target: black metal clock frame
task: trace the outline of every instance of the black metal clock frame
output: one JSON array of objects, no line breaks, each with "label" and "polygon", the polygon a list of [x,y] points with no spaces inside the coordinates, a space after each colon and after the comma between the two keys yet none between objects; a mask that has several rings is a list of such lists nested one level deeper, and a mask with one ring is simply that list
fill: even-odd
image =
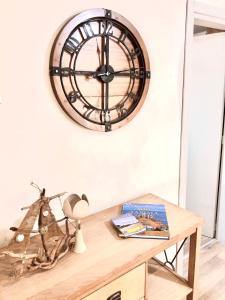
[{"label": "black metal clock frame", "polygon": [[[119,21],[113,18],[111,10],[105,10],[105,16],[91,17],[75,26],[66,38],[61,51],[58,66],[54,65],[54,59],[51,57],[50,68],[50,74],[54,88],[54,78],[59,76],[62,89],[66,99],[72,108],[82,118],[89,122],[99,125],[103,125],[105,131],[111,131],[112,125],[120,122],[128,117],[136,108],[141,100],[146,83],[150,78],[151,75],[148,58],[146,63],[146,54],[136,37],[128,27]],[[82,70],[77,70],[76,65],[77,59],[84,46],[91,38],[101,37],[102,41],[102,65],[96,71]],[[82,93],[77,82],[76,76],[89,76],[102,82],[104,91],[103,95],[101,108],[96,107],[89,103]],[[130,81],[127,95],[124,95],[124,99],[112,107],[109,107],[109,84],[116,77],[129,77]],[[130,69],[115,71],[109,62],[110,58],[109,39],[121,45],[132,66]],[[69,66],[65,67],[61,66],[64,53],[71,55]],[[71,92],[67,93],[63,81],[65,77],[69,77],[72,88]],[[86,111],[81,113],[74,105],[75,101],[81,101]],[[83,35],[83,39],[81,43],[72,35],[78,30]],[[99,32],[97,35],[92,29],[91,22],[98,22],[99,26]],[[134,102],[128,110],[123,107],[129,97]],[[135,80],[139,80],[139,85],[137,93],[133,93],[133,89]],[[114,26],[121,31],[121,35],[117,38],[113,33]],[[127,38],[132,42],[134,50],[130,50],[125,42]],[[99,112],[99,120],[92,120],[91,116],[93,112]],[[116,119],[111,120],[110,115],[113,110],[116,110],[118,115]],[[136,58],[140,64],[138,68],[134,67]],[[101,34],[101,25],[104,29]],[[59,99],[56,88],[54,89]],[[52,51],[54,52],[55,46]]]}]

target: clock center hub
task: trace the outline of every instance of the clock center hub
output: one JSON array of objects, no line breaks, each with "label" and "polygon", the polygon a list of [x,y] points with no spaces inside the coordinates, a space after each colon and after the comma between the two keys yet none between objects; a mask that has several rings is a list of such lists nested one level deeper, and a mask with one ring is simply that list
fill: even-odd
[{"label": "clock center hub", "polygon": [[106,65],[102,65],[104,66],[99,67],[97,71],[97,75],[100,80],[106,83],[111,82],[114,78],[114,71],[113,67],[109,65],[108,68],[108,70]]}]

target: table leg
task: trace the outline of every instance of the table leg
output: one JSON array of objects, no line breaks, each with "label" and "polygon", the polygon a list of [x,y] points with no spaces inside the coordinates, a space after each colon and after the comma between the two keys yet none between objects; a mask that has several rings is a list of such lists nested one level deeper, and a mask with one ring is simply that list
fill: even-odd
[{"label": "table leg", "polygon": [[199,255],[200,251],[201,235],[201,227],[197,227],[195,234],[194,232],[190,237],[189,256],[188,276],[188,280],[189,286],[194,290],[187,296],[187,300],[196,300],[197,298],[197,286],[199,267]]}]

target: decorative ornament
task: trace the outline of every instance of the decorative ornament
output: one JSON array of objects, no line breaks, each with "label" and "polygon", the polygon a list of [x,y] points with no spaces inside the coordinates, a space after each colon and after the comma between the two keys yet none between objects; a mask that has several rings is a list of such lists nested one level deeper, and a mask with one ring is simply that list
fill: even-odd
[{"label": "decorative ornament", "polygon": [[[56,198],[60,199],[65,193],[61,193],[53,196],[47,197],[45,195],[45,189],[40,189],[36,184],[32,183],[32,185],[40,191],[40,198],[28,207],[23,207],[22,210],[27,210],[27,212],[19,227],[12,227],[9,229],[15,232],[15,233],[8,245],[0,250],[0,257],[3,256],[5,261],[12,265],[12,275],[17,278],[28,271],[34,271],[39,269],[46,270],[53,268],[57,264],[58,260],[68,253],[68,251],[73,250],[75,242],[74,243],[75,230],[71,231],[69,227],[69,221],[67,215],[57,221],[50,207],[50,202]],[[71,215],[72,217],[79,218],[84,215],[74,210]],[[65,229],[63,230],[57,223],[65,221]],[[38,230],[33,229],[36,219],[38,222]],[[74,195],[70,195],[67,199],[74,199]],[[82,212],[82,206],[80,206],[80,212]],[[79,204],[76,209],[77,211]]]},{"label": "decorative ornament", "polygon": [[75,220],[76,224],[75,241],[75,245],[74,252],[77,253],[81,253],[85,252],[87,248],[85,244],[81,227],[81,219],[87,215],[87,212],[89,204],[87,197],[83,194],[81,198],[77,195],[75,194],[71,194],[65,200],[63,206],[63,210],[65,215],[69,218],[73,220]]}]

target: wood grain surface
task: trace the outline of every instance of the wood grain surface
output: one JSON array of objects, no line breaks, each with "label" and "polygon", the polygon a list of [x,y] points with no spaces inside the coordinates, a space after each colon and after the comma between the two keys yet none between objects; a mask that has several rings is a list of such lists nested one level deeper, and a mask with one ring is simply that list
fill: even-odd
[{"label": "wood grain surface", "polygon": [[121,209],[120,205],[99,212],[84,219],[82,226],[85,240],[88,248],[86,252],[82,254],[69,254],[60,261],[54,269],[47,271],[42,271],[29,276],[24,277],[16,281],[11,281],[6,275],[4,264],[4,259],[0,261],[0,300],[51,299],[82,299],[88,295],[141,264],[162,251],[188,236],[196,232],[196,230],[203,222],[202,218],[192,213],[151,194],[146,195],[133,200],[133,202],[146,203],[160,203],[165,204],[167,213],[170,230],[170,240],[129,239],[122,239],[118,237],[116,232],[111,223],[111,219],[119,214]]},{"label": "wood grain surface", "polygon": [[[200,300],[225,300],[225,245],[220,244],[217,240],[213,240],[209,243],[209,238],[207,244],[202,247],[200,251],[199,270],[198,296],[197,299]],[[188,263],[188,257],[184,261],[184,269],[185,275],[187,275]]]},{"label": "wood grain surface", "polygon": [[192,289],[189,287],[188,282],[179,276],[169,268],[167,268],[161,264],[158,260],[150,259],[148,266],[149,270],[148,271],[149,275],[147,277],[147,286],[148,284],[147,299],[150,300],[170,300],[181,299],[185,296],[192,292]]}]

